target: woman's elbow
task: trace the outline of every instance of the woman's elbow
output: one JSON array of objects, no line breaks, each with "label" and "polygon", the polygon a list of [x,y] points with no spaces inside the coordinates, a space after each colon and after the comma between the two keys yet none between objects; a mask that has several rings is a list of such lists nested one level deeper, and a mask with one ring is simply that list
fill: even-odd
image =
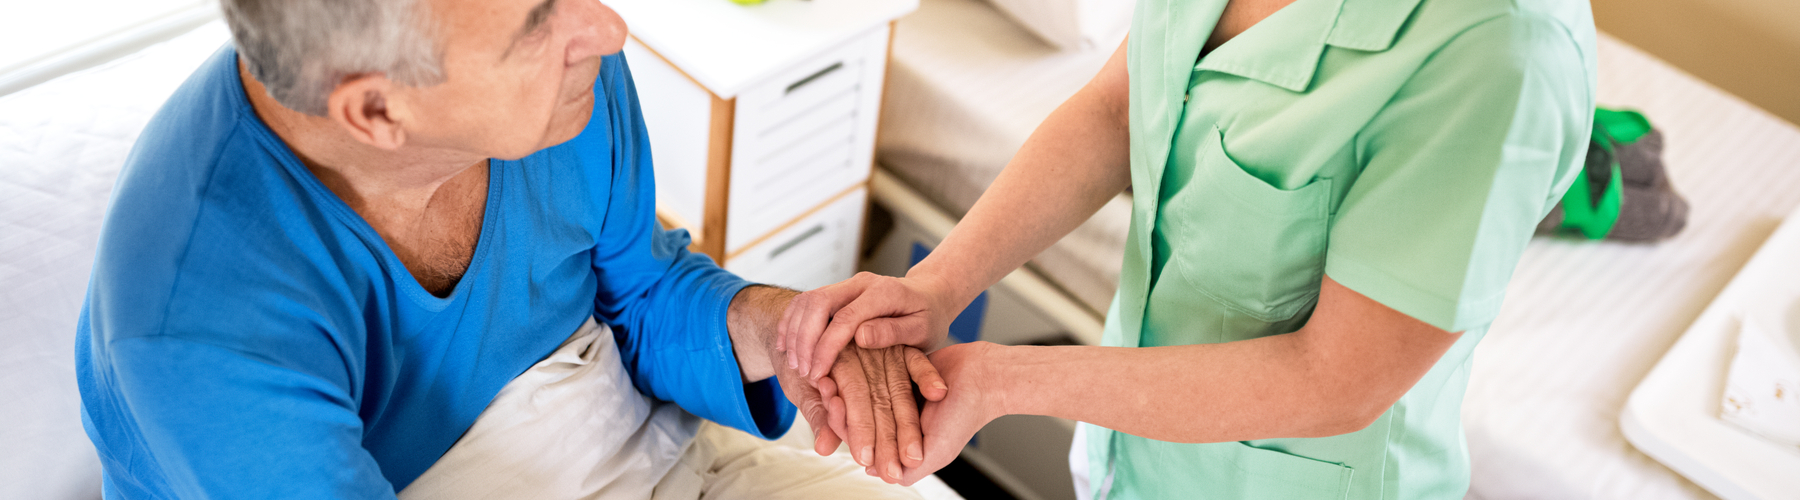
[{"label": "woman's elbow", "polygon": [[1335,391],[1335,397],[1331,396],[1322,397],[1318,399],[1320,411],[1315,414],[1317,416],[1300,437],[1314,438],[1335,436],[1360,431],[1376,423],[1397,402],[1397,397],[1388,397],[1384,394],[1375,394],[1382,391]]},{"label": "woman's elbow", "polygon": [[1372,425],[1384,415],[1386,407],[1377,412],[1358,408],[1339,412],[1334,416],[1326,418],[1316,426],[1310,434],[1302,437],[1327,437],[1353,433],[1364,429]]}]

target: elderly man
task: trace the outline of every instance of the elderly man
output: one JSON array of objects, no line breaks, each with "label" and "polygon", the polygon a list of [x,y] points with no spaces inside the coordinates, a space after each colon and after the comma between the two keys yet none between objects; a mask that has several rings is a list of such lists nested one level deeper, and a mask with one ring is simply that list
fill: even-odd
[{"label": "elderly man", "polygon": [[[389,497],[620,498],[913,496],[862,474],[919,464],[912,395],[895,393],[855,422],[883,424],[879,436],[853,430],[859,466],[767,444],[731,428],[769,439],[787,430],[799,402],[826,453],[838,444],[814,386],[774,359],[773,326],[794,292],[749,284],[687,250],[687,234],[656,227],[649,147],[621,47],[627,27],[610,9],[593,0],[223,0],[234,38],[186,82],[148,126],[125,166],[106,223],[75,347],[85,426],[104,463],[107,498],[366,498]],[[839,371],[837,383],[817,386],[859,398],[936,375],[917,351],[860,351],[873,365]],[[927,397],[942,398],[942,384],[925,384]]]}]

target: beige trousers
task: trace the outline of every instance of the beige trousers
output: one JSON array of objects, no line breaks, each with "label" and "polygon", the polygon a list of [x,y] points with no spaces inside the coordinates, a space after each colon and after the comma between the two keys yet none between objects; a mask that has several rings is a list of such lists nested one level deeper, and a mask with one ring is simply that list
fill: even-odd
[{"label": "beige trousers", "polygon": [[922,498],[912,489],[885,484],[840,454],[829,457],[759,439],[743,432],[701,420],[672,404],[655,401],[637,392],[622,364],[609,329],[591,319],[557,350],[506,385],[454,446],[419,478],[398,494],[401,499],[653,499],[658,500],[847,498],[861,500]]}]

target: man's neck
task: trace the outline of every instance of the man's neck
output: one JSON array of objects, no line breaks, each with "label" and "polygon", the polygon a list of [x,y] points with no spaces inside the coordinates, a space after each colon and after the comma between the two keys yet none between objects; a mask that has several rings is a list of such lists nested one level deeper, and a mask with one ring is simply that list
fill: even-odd
[{"label": "man's neck", "polygon": [[404,145],[394,151],[377,148],[354,139],[335,119],[309,115],[284,107],[269,96],[263,86],[244,70],[240,60],[239,70],[246,94],[259,118],[287,145],[310,172],[376,231],[424,289],[436,295],[446,296],[460,280],[471,261],[482,224],[488,184],[487,159],[461,152]]},{"label": "man's neck", "polygon": [[444,183],[475,166],[485,165],[487,159],[464,152],[407,145],[395,150],[377,148],[357,140],[330,118],[305,114],[283,106],[270,96],[263,85],[250,75],[240,59],[238,67],[244,91],[258,117],[282,140],[306,167],[337,195],[353,207],[370,203],[403,205],[422,207]]}]

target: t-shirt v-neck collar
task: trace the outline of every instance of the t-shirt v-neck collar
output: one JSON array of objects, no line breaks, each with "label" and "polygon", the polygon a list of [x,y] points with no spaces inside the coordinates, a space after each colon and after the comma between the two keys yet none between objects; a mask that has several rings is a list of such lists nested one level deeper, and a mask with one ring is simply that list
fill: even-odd
[{"label": "t-shirt v-neck collar", "polygon": [[231,81],[235,89],[233,103],[238,110],[244,127],[264,146],[290,176],[303,187],[307,196],[324,208],[349,230],[357,234],[372,250],[396,287],[422,308],[431,311],[442,310],[462,297],[474,278],[483,272],[497,223],[497,214],[503,192],[501,169],[512,162],[489,158],[487,194],[483,210],[482,224],[476,245],[463,276],[446,296],[439,297],[426,290],[377,231],[302,164],[295,153],[260,118],[243,92],[243,82],[237,68],[237,55],[234,47],[229,49]]}]

